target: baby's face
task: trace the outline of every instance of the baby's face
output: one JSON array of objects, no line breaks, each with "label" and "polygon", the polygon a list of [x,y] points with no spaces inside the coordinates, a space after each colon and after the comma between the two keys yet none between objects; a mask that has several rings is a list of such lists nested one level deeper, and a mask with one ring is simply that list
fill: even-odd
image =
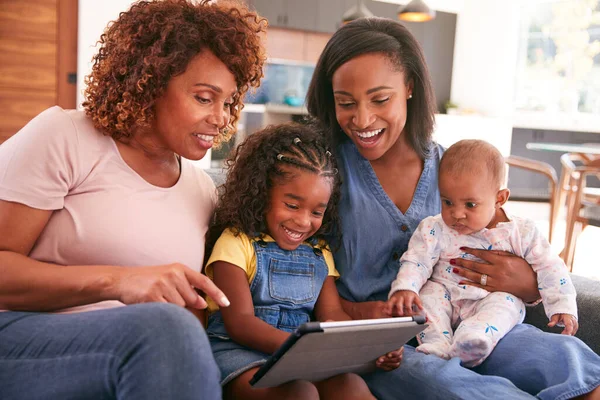
[{"label": "baby's face", "polygon": [[493,228],[496,224],[496,211],[499,207],[498,198],[498,193],[485,170],[478,172],[459,175],[442,171],[439,176],[439,187],[442,206],[442,217],[445,224],[460,234],[470,234],[485,228]]}]

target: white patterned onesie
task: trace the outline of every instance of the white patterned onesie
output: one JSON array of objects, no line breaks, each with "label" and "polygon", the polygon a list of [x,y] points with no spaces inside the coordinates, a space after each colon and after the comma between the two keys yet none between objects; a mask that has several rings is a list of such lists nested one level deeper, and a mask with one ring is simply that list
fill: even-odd
[{"label": "white patterned onesie", "polygon": [[504,250],[523,258],[529,263],[537,274],[538,286],[548,319],[554,314],[565,313],[577,317],[576,294],[564,261],[551,251],[549,243],[537,229],[533,221],[516,217],[510,217],[510,222],[500,223],[493,229],[485,229],[469,235],[461,235],[446,225],[439,214],[425,219],[420,223],[410,240],[408,248],[399,261],[400,267],[396,280],[392,284],[389,296],[400,290],[409,290],[419,294],[428,318],[429,327],[418,336],[419,346],[418,351],[447,358],[460,357],[463,365],[471,367],[478,365],[489,355],[499,340],[515,326],[523,321],[525,312],[523,301],[509,293],[501,292],[490,292],[476,287],[458,284],[464,278],[452,272],[453,267],[449,261],[455,258],[479,259],[462,251],[460,247],[480,248],[490,250]]}]

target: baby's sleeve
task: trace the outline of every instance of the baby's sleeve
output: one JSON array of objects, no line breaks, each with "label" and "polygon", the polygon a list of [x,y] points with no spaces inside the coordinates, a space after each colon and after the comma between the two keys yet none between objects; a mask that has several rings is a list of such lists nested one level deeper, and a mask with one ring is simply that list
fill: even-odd
[{"label": "baby's sleeve", "polygon": [[77,130],[68,114],[59,107],[53,107],[38,115],[23,128],[0,146],[0,200],[21,203],[33,208],[48,210],[58,210],[64,206],[64,199],[74,184],[79,166],[78,153],[79,140]]},{"label": "baby's sleeve", "polygon": [[522,239],[522,246],[525,251],[524,258],[532,267],[537,274],[538,286],[544,307],[549,320],[555,314],[570,314],[577,317],[577,312],[576,293],[575,288],[571,280],[569,272],[563,260],[552,250],[548,241],[537,228],[534,222],[526,219],[521,225]]},{"label": "baby's sleeve", "polygon": [[401,257],[399,263],[399,270],[396,279],[392,282],[389,298],[397,291],[402,290],[409,290],[418,294],[424,284],[431,276],[433,272],[433,268],[439,259],[441,248],[441,240],[443,233],[442,225],[434,217],[425,218],[419,225],[411,237],[409,242],[407,251]]}]

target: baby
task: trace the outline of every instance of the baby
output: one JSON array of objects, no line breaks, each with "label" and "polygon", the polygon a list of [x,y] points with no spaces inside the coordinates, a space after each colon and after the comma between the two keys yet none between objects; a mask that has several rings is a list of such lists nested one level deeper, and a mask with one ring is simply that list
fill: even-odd
[{"label": "baby", "polygon": [[[421,222],[411,238],[408,248],[400,260],[400,269],[389,294],[388,307],[394,315],[413,314],[417,309],[426,310],[429,327],[418,336],[418,351],[446,358],[459,357],[464,366],[473,367],[483,362],[503,336],[524,319],[525,311],[523,300],[504,292],[489,292],[478,287],[458,284],[463,278],[454,273],[450,259],[474,257],[460,250],[464,247],[509,251],[525,259],[537,273],[539,291],[551,326],[564,326],[563,334],[574,335],[578,328],[575,290],[564,262],[552,252],[548,242],[538,230],[533,221],[508,215],[502,208],[509,196],[509,190],[503,187],[506,175],[504,159],[498,150],[487,142],[478,140],[462,140],[451,146],[443,155],[439,168],[439,188],[442,206],[442,214],[426,218]],[[480,282],[485,286],[485,275]]]}]

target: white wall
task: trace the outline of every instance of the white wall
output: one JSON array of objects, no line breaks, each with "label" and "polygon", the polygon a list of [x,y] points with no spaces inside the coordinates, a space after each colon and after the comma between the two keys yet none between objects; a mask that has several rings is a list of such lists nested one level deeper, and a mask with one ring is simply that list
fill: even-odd
[{"label": "white wall", "polygon": [[[117,19],[120,12],[127,10],[134,0],[79,0],[78,5],[78,39],[77,72],[77,105],[79,109],[83,100],[84,77],[90,74],[92,64],[91,60],[97,49],[96,44],[104,30],[109,22]],[[196,162],[203,168],[210,168],[211,152],[209,151],[204,158]]]},{"label": "white wall", "polygon": [[514,96],[516,65],[519,45],[519,0],[465,0],[457,19],[457,23],[452,77],[451,100],[463,108],[469,108],[488,116],[512,118],[514,106]]},{"label": "white wall", "polygon": [[460,140],[467,139],[475,139],[484,140],[495,146],[504,157],[510,155],[512,135],[512,124],[509,118],[478,116],[436,114],[436,126],[434,132],[434,140],[446,148]]},{"label": "white wall", "polygon": [[96,44],[108,23],[118,18],[120,12],[127,10],[134,1],[130,0],[78,0],[78,39],[77,76],[77,105],[80,106],[83,100],[84,77],[88,75],[91,71],[91,60],[97,49]]},{"label": "white wall", "polygon": [[505,157],[510,154],[512,137],[516,64],[519,47],[519,0],[464,0],[457,18],[451,90],[451,100],[464,110],[471,110],[475,115],[438,115],[435,133],[436,140],[443,145],[447,146],[461,139],[483,139],[495,145]]}]

